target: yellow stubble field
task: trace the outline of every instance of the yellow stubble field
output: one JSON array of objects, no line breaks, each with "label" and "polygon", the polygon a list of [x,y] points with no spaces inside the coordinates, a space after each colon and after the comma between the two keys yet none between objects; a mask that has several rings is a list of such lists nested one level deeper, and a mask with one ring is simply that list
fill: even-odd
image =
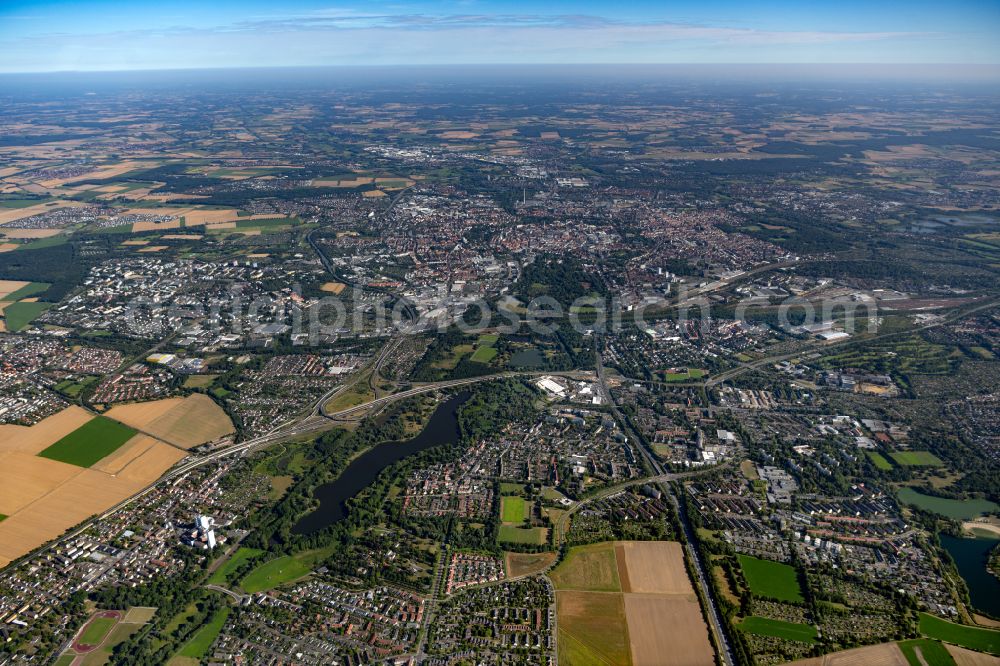
[{"label": "yellow stubble field", "polygon": [[92,419],[93,415],[78,407],[72,406],[29,427],[10,425],[0,426],[0,513],[8,517],[0,522],[0,567],[27,553],[95,514],[99,514],[150,484],[186,455],[185,451],[144,434],[137,434],[118,449],[89,468],[85,468],[39,456],[40,452]]},{"label": "yellow stubble field", "polygon": [[227,414],[209,397],[196,393],[184,398],[169,398],[160,400],[116,406],[108,412],[107,416],[169,443],[187,449],[236,432]]}]

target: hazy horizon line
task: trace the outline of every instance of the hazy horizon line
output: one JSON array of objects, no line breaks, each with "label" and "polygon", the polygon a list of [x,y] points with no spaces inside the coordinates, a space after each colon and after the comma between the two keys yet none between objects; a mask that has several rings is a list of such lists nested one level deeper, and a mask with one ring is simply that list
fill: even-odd
[{"label": "hazy horizon line", "polygon": [[977,80],[1000,79],[1000,63],[965,63],[955,62],[899,63],[762,62],[757,63],[739,62],[727,63],[705,62],[593,62],[589,63],[561,62],[518,63],[514,62],[479,63],[418,63],[409,62],[394,64],[314,64],[292,65],[209,66],[119,69],[68,69],[0,71],[0,76],[72,75],[154,74],[254,71],[393,70],[456,70],[519,69],[540,70],[548,68],[581,70],[596,68],[605,70],[626,68],[719,71],[736,69],[763,74],[785,71],[809,71],[815,73],[848,73],[862,77],[880,78],[903,75],[908,79],[933,78],[943,76],[968,75]]}]

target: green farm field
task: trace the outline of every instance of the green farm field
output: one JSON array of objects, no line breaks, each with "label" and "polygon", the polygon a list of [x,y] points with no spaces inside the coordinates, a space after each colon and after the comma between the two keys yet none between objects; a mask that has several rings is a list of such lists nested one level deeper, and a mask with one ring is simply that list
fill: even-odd
[{"label": "green farm field", "polygon": [[[898,642],[897,644],[910,666],[955,666],[955,661],[942,643],[928,639],[913,639]],[[919,647],[919,655],[916,651]]]},{"label": "green farm field", "polygon": [[7,330],[16,332],[24,328],[33,320],[53,305],[52,303],[40,302],[19,302],[6,306],[3,312]]},{"label": "green farm field", "polygon": [[970,649],[1000,656],[1000,631],[957,624],[926,613],[920,613],[919,620],[919,632],[925,636]]},{"label": "green farm field", "polygon": [[82,467],[90,467],[117,449],[136,434],[136,430],[103,416],[97,416],[53,444],[38,454],[39,456]]},{"label": "green farm field", "polygon": [[622,592],[615,552],[615,546],[613,541],[590,545],[571,548],[565,559],[551,572],[550,577],[557,590],[585,590],[607,592]]}]

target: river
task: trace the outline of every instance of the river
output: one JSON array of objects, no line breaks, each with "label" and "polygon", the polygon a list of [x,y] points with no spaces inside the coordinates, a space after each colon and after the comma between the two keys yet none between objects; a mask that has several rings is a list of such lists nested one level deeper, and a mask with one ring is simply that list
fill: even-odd
[{"label": "river", "polygon": [[959,538],[944,534],[939,537],[942,544],[952,557],[960,574],[968,587],[972,606],[977,610],[985,612],[992,616],[1000,618],[1000,579],[988,572],[987,565],[989,553],[998,544],[998,540],[989,538]]},{"label": "river", "polygon": [[438,406],[421,432],[416,436],[408,440],[382,443],[370,449],[352,461],[336,480],[317,487],[313,495],[320,503],[319,507],[299,520],[291,530],[296,534],[312,534],[342,520],[347,516],[346,502],[372,483],[385,468],[413,454],[441,444],[457,444],[460,438],[458,423],[458,408],[472,396],[469,392],[462,392],[447,399]]}]

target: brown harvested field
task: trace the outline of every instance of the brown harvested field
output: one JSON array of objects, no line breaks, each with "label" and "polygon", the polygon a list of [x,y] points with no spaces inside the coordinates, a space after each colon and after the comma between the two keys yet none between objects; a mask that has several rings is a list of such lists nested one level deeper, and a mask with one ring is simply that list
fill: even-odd
[{"label": "brown harvested field", "polygon": [[19,244],[11,243],[0,243],[0,253],[9,252],[18,249]]},{"label": "brown harvested field", "polygon": [[347,285],[343,283],[339,282],[327,282],[320,287],[322,291],[331,293],[335,294],[339,294],[344,291]]},{"label": "brown harvested field", "polygon": [[908,666],[908,662],[896,643],[884,643],[832,653],[827,655],[789,662],[789,666]]},{"label": "brown harvested field", "polygon": [[449,130],[441,133],[437,136],[444,139],[472,139],[477,137],[480,135],[475,132],[459,130]]},{"label": "brown harvested field", "polygon": [[989,654],[974,651],[964,648],[948,644],[944,645],[953,658],[957,666],[1000,666],[1000,658]]},{"label": "brown harvested field", "polygon": [[374,198],[387,196],[386,193],[380,190],[371,190],[363,192],[363,197],[370,198]]},{"label": "brown harvested field", "polygon": [[235,432],[232,422],[221,408],[207,396],[195,393],[185,398],[169,398],[150,402],[129,404],[113,407],[106,415],[176,446],[190,448]]},{"label": "brown harvested field", "polygon": [[38,229],[22,228],[0,227],[0,233],[7,238],[14,239],[34,239],[51,237],[62,233],[62,229]]},{"label": "brown harvested field", "polygon": [[543,571],[556,561],[557,553],[523,553],[507,552],[505,555],[505,567],[508,577],[516,577],[534,574]]},{"label": "brown harvested field", "polygon": [[591,664],[630,664],[627,627],[622,596],[617,593],[564,590],[556,592],[559,663],[565,666],[585,666]]},{"label": "brown harvested field", "polygon": [[150,240],[134,239],[132,240],[127,240],[122,243],[123,246],[144,246],[149,244]]},{"label": "brown harvested field", "polygon": [[29,282],[12,280],[0,280],[0,302],[6,296],[29,284]]},{"label": "brown harvested field", "polygon": [[994,620],[988,617],[978,614],[973,613],[972,616],[974,622],[978,625],[993,628],[1000,628],[1000,621]]},{"label": "brown harvested field", "polygon": [[164,240],[199,240],[205,237],[201,234],[167,234],[160,237]]},{"label": "brown harvested field", "polygon": [[25,452],[12,451],[0,453],[0,514],[12,516],[30,504],[80,472],[81,468],[65,463],[33,455]]},{"label": "brown harvested field", "polygon": [[49,541],[93,515],[99,514],[153,482],[185,455],[184,451],[144,435],[137,435],[116,452],[89,470],[20,452],[0,453],[0,511],[10,516],[0,523],[0,566]]},{"label": "brown harvested field", "polygon": [[138,252],[143,253],[150,253],[159,252],[164,250],[168,248],[168,246],[158,245],[160,246],[152,246],[144,247],[138,250]]},{"label": "brown harvested field", "polygon": [[652,541],[654,542],[622,542],[616,546],[616,551],[623,550],[629,588],[625,588],[625,577],[621,576],[622,559],[618,559],[620,576],[622,580],[624,592],[660,594],[693,595],[694,591],[685,569],[682,546],[677,542]]},{"label": "brown harvested field", "polygon": [[179,217],[162,222],[144,221],[134,222],[131,229],[135,233],[139,232],[154,231],[168,229],[174,229],[182,227]]},{"label": "brown harvested field", "polygon": [[184,214],[186,226],[197,226],[201,225],[234,220],[238,219],[238,211],[234,209],[210,210],[200,210],[192,209]]},{"label": "brown harvested field", "polygon": [[165,443],[153,439],[153,444],[138,457],[128,463],[114,476],[126,482],[138,483],[142,487],[151,483],[161,476],[164,472],[186,456],[185,452]]},{"label": "brown harvested field", "polygon": [[646,594],[624,594],[624,601],[633,666],[700,666],[714,663],[714,653],[697,600],[678,595]]},{"label": "brown harvested field", "polygon": [[0,452],[9,451],[20,451],[33,455],[41,451],[93,418],[92,414],[77,406],[71,406],[31,426],[5,425],[0,425]]},{"label": "brown harvested field", "polygon": [[91,516],[101,512],[142,488],[144,484],[129,483],[91,469],[83,469],[77,474],[21,510],[0,523],[0,558],[14,559],[58,536],[71,527]]},{"label": "brown harvested field", "polygon": [[331,187],[352,188],[372,183],[374,179],[370,177],[359,177],[347,180],[327,179],[317,179],[312,181],[314,186],[325,187]]},{"label": "brown harvested field", "polygon": [[90,468],[112,475],[116,475],[125,467],[148,451],[158,440],[142,433],[135,435],[124,444],[113,452],[90,467]]}]

